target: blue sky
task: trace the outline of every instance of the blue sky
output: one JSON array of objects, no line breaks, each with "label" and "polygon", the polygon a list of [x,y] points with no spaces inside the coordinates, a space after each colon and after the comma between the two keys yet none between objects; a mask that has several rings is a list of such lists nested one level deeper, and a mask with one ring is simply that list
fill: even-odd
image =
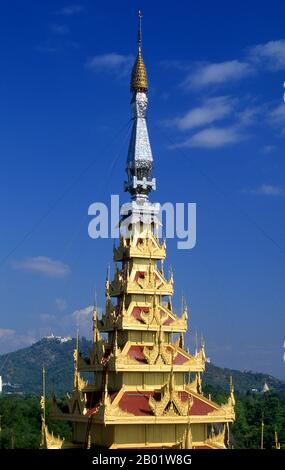
[{"label": "blue sky", "polygon": [[224,1],[140,1],[77,1],[3,1],[1,5],[0,28],[1,72],[0,79],[0,195],[1,221],[0,244],[0,353],[24,346],[46,334],[74,334],[78,320],[83,335],[90,331],[90,311],[96,286],[99,306],[104,304],[104,284],[107,266],[112,260],[112,240],[91,240],[88,236],[88,206],[95,201],[110,201],[110,194],[119,193],[124,202],[128,197],[123,192],[124,170],[129,134],[129,75],[136,49],[136,10],[143,10],[143,53],[149,76],[149,129],[155,162],[155,173],[158,189],[152,196],[152,201],[197,202],[197,245],[192,251],[177,250],[176,241],[168,241],[168,262],[173,266],[175,278],[175,306],[179,312],[182,292],[190,305],[189,326],[193,337],[196,330],[206,338],[207,355],[218,365],[268,372],[284,378],[285,302],[284,292],[285,266],[285,191],[284,172],[285,106],[283,98],[285,71],[284,1],[240,2],[235,7]]}]

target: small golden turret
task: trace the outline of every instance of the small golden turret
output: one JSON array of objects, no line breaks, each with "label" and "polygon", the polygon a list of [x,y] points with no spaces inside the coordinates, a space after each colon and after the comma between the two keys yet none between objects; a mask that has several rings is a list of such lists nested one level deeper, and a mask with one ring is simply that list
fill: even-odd
[{"label": "small golden turret", "polygon": [[131,78],[131,82],[130,86],[132,91],[137,92],[146,92],[148,89],[148,84],[146,68],[142,57],[141,44],[142,43],[141,24],[142,15],[140,11],[138,13],[139,22],[138,37],[138,50],[137,57],[135,63],[133,67]]}]

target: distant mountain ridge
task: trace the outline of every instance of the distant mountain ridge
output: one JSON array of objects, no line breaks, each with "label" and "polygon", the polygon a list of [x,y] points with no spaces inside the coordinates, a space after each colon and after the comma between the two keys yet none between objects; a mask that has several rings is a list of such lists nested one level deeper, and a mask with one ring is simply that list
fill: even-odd
[{"label": "distant mountain ridge", "polygon": [[[34,394],[41,394],[42,368],[44,363],[46,372],[47,393],[54,391],[58,394],[62,394],[72,390],[73,374],[73,351],[75,347],[75,339],[67,338],[65,341],[58,337],[44,338],[28,347],[0,356],[0,374],[4,383],[9,385],[4,385],[3,392]],[[255,390],[261,391],[265,382],[268,384],[269,388],[279,392],[285,390],[285,381],[280,380],[270,375],[248,371],[245,372],[218,367],[210,363],[206,363],[206,372],[203,375],[203,386],[218,391],[227,393],[229,389],[229,377],[232,376],[236,393],[244,394],[248,391]],[[84,338],[80,338],[80,349],[83,355],[87,355],[92,346],[92,342]]]}]

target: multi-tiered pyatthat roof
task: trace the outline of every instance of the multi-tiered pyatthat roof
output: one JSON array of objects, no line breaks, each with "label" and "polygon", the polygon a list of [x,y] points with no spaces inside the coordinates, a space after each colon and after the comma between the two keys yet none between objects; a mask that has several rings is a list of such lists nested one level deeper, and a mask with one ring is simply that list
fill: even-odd
[{"label": "multi-tiered pyatthat roof", "polygon": [[[133,127],[127,162],[128,181],[126,187],[132,197],[131,212],[137,216],[132,219],[130,234],[121,237],[119,245],[114,248],[115,273],[111,281],[109,274],[106,281],[106,306],[102,318],[98,318],[95,307],[93,317],[93,347],[88,357],[82,357],[77,344],[74,356],[74,389],[69,401],[69,413],[62,412],[54,399],[53,418],[72,421],[74,430],[73,443],[84,447],[99,446],[110,448],[224,448],[229,444],[229,425],[234,419],[234,398],[232,386],[228,402],[220,406],[203,395],[201,375],[205,367],[204,343],[193,355],[184,346],[184,335],[187,331],[188,313],[184,302],[181,314],[177,315],[172,306],[173,287],[174,283],[172,271],[165,273],[166,244],[158,237],[156,223],[151,217],[148,224],[142,224],[139,210],[146,207],[152,210],[153,206],[148,200],[148,192],[156,187],[152,174],[153,161],[145,119],[147,100],[146,94],[148,86],[146,72],[141,53],[141,18],[140,14],[138,53],[131,80],[133,116]],[[82,374],[89,374],[88,383]]]}]

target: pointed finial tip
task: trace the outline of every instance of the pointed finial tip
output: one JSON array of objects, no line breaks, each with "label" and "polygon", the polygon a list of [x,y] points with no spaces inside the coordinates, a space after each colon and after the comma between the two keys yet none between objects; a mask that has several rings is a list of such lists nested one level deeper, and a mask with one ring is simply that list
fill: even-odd
[{"label": "pointed finial tip", "polygon": [[141,52],[142,38],[142,15],[141,10],[138,10],[138,52],[136,60],[132,71],[131,82],[131,90],[137,92],[141,92],[139,91],[146,92],[148,89],[148,84],[146,68],[143,60]]}]

